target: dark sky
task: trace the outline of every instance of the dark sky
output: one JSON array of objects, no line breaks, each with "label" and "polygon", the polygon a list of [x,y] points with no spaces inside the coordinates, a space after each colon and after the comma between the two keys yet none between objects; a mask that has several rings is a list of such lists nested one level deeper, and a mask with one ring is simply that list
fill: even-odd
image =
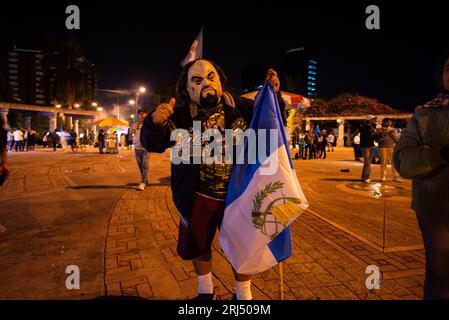
[{"label": "dark sky", "polygon": [[[0,5],[0,66],[5,69],[8,49],[15,42],[19,48],[45,49],[50,42],[76,37],[85,49],[87,57],[98,66],[101,74],[100,88],[128,88],[142,84],[155,91],[162,81],[176,79],[180,71],[180,63],[200,28],[204,27],[204,57],[213,60],[223,67],[235,89],[240,89],[241,68],[252,63],[277,63],[287,49],[304,46],[317,47],[319,66],[318,85],[319,95],[328,98],[343,92],[356,92],[376,98],[393,107],[411,110],[418,104],[430,99],[435,93],[435,72],[436,59],[449,44],[449,27],[447,11],[442,1],[427,1],[420,4],[410,1],[379,2],[351,1],[288,1],[252,2],[184,1],[185,5],[167,0],[158,2],[148,1],[89,1],[42,1],[25,4],[21,1],[6,5],[4,0]],[[65,7],[70,4],[78,4],[81,12],[81,31],[65,30]],[[380,6],[381,30],[370,31],[365,28],[365,7],[371,3]]]}]

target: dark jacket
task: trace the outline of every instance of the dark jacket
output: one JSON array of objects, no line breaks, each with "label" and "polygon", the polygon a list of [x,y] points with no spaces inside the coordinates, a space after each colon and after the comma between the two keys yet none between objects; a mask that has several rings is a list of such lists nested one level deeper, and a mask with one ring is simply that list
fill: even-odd
[{"label": "dark jacket", "polygon": [[[200,175],[200,165],[194,164],[176,164],[171,163],[171,187],[173,195],[173,200],[179,212],[187,219],[190,217],[191,208],[193,203],[194,196],[198,186]],[[145,119],[141,131],[141,142],[143,147],[149,152],[162,153],[168,148],[174,145],[174,141],[170,141],[171,130],[174,129],[169,123],[160,126],[153,124],[151,113]],[[227,129],[237,118],[243,117],[249,126],[252,117],[254,101],[252,100],[240,97],[233,97],[234,107],[229,105],[225,105],[225,125]],[[175,105],[173,114],[170,119],[175,126],[180,129],[187,129],[191,128],[193,124],[193,120],[200,120],[196,118],[192,118],[189,105],[187,102],[181,105]]]},{"label": "dark jacket", "polygon": [[360,130],[360,147],[362,148],[366,148],[375,147],[374,143],[376,139],[376,131],[375,127],[370,125],[366,122],[361,126]]},{"label": "dark jacket", "polygon": [[438,107],[426,106],[416,110],[414,115],[409,122],[404,133],[402,133],[398,143],[396,144],[393,158],[395,167],[402,177],[409,179],[413,179],[412,202],[412,207],[418,214],[423,215],[436,222],[440,223],[449,224],[449,159],[443,158],[441,150],[449,147],[449,105]]},{"label": "dark jacket", "polygon": [[398,141],[399,137],[395,129],[391,128],[386,128],[384,127],[380,129],[378,136],[379,149],[380,148],[393,148]]}]

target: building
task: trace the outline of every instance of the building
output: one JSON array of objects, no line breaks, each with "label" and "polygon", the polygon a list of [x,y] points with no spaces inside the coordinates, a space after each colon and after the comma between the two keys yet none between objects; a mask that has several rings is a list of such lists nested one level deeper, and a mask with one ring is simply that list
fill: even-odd
[{"label": "building", "polygon": [[282,58],[281,62],[273,65],[263,64],[256,64],[245,67],[242,72],[241,90],[243,94],[250,92],[259,90],[262,86],[267,70],[271,67],[278,71],[281,82],[281,90],[287,92],[303,96],[312,99],[317,97],[318,93],[317,85],[318,67],[315,50],[302,47],[287,50]]},{"label": "building", "polygon": [[281,66],[281,89],[290,92],[302,95],[311,98],[316,98],[318,94],[317,88],[318,66],[315,49],[300,47],[286,51],[282,59]]},{"label": "building", "polygon": [[26,104],[39,105],[49,105],[49,100],[48,91],[44,82],[44,75],[42,67],[42,63],[44,56],[43,51],[35,50],[17,49],[15,48],[9,52],[8,65],[8,71],[9,77],[8,81],[12,94],[13,101]]},{"label": "building", "polygon": [[[53,66],[48,68],[48,70],[44,70],[44,59],[51,55],[55,56],[60,54],[56,52],[52,53],[47,53],[37,50],[20,49],[14,48],[9,53],[8,66],[9,82],[9,86],[12,92],[12,98],[14,102],[33,105],[55,105],[57,102],[55,88],[57,67]],[[85,57],[79,57],[75,62],[89,67],[80,68],[82,73],[86,76],[87,81],[86,96],[86,101],[80,101],[79,104],[88,106],[91,102],[96,100],[97,82],[97,75],[94,68],[94,64],[90,63]]]}]

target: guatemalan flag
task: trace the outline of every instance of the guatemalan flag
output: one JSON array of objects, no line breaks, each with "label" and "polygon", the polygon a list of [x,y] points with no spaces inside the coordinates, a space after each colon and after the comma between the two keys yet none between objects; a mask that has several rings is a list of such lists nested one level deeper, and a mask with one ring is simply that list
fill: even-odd
[{"label": "guatemalan flag", "polygon": [[[293,165],[277,99],[273,86],[267,83],[261,90],[256,98],[253,117],[249,127],[262,134],[256,134],[257,142],[261,139],[265,139],[266,150],[262,150],[267,158],[263,160],[258,159],[253,165],[248,159],[248,154],[253,149],[245,138],[244,160],[243,164],[234,164],[227,195],[223,221],[220,230],[219,241],[225,254],[228,258],[237,272],[243,274],[255,274],[265,271],[291,256],[292,252],[291,232],[289,225],[308,207],[308,203],[299,184]],[[270,129],[278,131],[277,140],[269,137]],[[267,171],[274,164],[276,169]],[[263,134],[264,128],[268,134]]]},{"label": "guatemalan flag", "polygon": [[185,58],[182,60],[181,65],[183,67],[188,63],[197,59],[202,59],[203,55],[203,29],[201,29],[201,30],[193,42]]}]

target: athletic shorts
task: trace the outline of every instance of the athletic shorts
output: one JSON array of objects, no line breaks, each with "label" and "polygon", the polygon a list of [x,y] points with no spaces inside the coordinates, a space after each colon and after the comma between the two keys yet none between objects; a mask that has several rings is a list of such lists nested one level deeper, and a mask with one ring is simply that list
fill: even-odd
[{"label": "athletic shorts", "polygon": [[177,251],[181,258],[185,260],[191,260],[207,253],[211,252],[211,245],[215,236],[217,228],[220,228],[223,218],[225,204],[225,200],[217,200],[195,193],[195,198],[192,206],[192,210],[190,220],[188,221],[181,219],[179,227],[179,234]]}]

